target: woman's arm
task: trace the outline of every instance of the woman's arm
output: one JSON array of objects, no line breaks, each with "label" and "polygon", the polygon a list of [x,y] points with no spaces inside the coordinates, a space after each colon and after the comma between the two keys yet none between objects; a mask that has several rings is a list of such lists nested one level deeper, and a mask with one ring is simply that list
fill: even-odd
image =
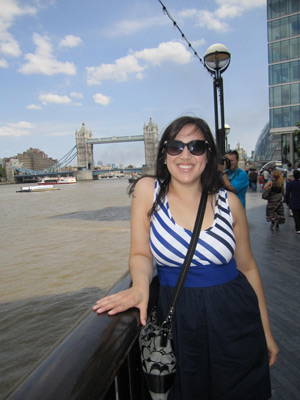
[{"label": "woman's arm", "polygon": [[234,230],[236,241],[236,249],[234,257],[237,263],[237,267],[247,278],[254,290],[258,298],[259,305],[262,322],[266,338],[269,354],[269,365],[271,366],[275,364],[279,350],[271,332],[265,297],[261,279],[256,263],[251,250],[249,233],[247,220],[245,212],[239,200],[232,193],[228,193],[229,202],[234,221]]},{"label": "woman's arm", "polygon": [[126,310],[130,308],[135,307],[140,310],[140,320],[142,325],[146,325],[147,313],[147,309],[149,297],[149,288],[153,274],[153,264],[152,255],[150,249],[150,220],[148,216],[148,212],[151,208],[153,203],[154,187],[154,179],[150,178],[142,178],[136,185],[133,194],[131,209],[131,240],[129,262],[129,268],[133,285],[129,289],[101,299],[94,305],[93,310],[99,313],[107,311],[110,316]]},{"label": "woman's arm", "polygon": [[270,188],[271,186],[272,188],[272,181],[267,182],[264,186],[265,191],[266,190]]}]

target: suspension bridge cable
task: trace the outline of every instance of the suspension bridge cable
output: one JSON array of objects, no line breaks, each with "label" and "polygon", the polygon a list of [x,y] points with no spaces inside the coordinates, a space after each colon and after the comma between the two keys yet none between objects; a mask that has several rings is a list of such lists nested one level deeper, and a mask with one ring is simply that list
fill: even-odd
[{"label": "suspension bridge cable", "polygon": [[14,166],[14,169],[24,172],[26,174],[30,174],[32,175],[44,173],[56,171],[60,168],[67,165],[71,163],[77,155],[77,153],[76,144],[72,149],[57,162],[54,164],[42,170],[38,171],[26,168],[27,167],[21,166]]},{"label": "suspension bridge cable", "polygon": [[191,49],[193,52],[195,57],[198,58],[198,59],[203,66],[210,75],[213,76],[213,74],[209,71],[206,68],[204,63],[202,59],[194,48],[191,43],[187,38],[172,16],[169,12],[168,10],[161,0],[159,0],[157,1],[161,4],[163,11],[163,13],[167,15],[172,22],[173,23],[173,27],[177,29],[180,33],[181,34],[181,38],[186,42],[190,50]]}]

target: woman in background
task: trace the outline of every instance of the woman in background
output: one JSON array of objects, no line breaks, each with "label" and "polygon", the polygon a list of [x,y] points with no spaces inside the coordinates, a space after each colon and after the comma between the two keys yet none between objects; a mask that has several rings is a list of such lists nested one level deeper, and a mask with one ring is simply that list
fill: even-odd
[{"label": "woman in background", "polygon": [[291,211],[292,210],[294,220],[295,224],[295,230],[297,234],[300,234],[300,171],[296,169],[293,173],[293,175],[294,179],[287,183],[286,190],[286,197],[285,195],[286,203]]},{"label": "woman in background", "polygon": [[283,204],[284,190],[284,179],[279,171],[274,171],[272,174],[272,180],[264,185],[264,189],[267,190],[271,188],[271,191],[266,208],[266,220],[271,223],[270,229],[272,230],[275,228],[279,232],[279,225],[285,223],[285,217]]}]

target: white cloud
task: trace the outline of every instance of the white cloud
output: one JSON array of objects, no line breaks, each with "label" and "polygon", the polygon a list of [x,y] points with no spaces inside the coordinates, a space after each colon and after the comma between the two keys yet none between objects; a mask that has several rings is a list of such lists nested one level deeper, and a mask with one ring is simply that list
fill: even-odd
[{"label": "white cloud", "polygon": [[[87,83],[90,85],[97,85],[106,80],[113,80],[120,82],[128,80],[130,75],[135,74],[136,78],[140,80],[143,79],[143,71],[148,68],[148,64],[159,65],[163,62],[167,62],[167,61],[179,64],[185,64],[191,61],[191,54],[184,45],[178,42],[167,42],[159,44],[158,48],[147,49],[129,54],[129,55],[116,60],[114,64],[103,64],[98,67],[86,67],[87,75]],[[139,64],[139,60],[145,61],[143,65]]]},{"label": "white cloud", "polygon": [[8,64],[6,60],[4,59],[0,59],[0,67],[3,68],[8,68]]},{"label": "white cloud", "polygon": [[19,121],[21,122],[7,124],[6,126],[0,127],[0,136],[19,137],[24,136],[31,135],[31,131],[30,133],[28,129],[30,129],[34,128],[34,125],[28,122],[24,121]]},{"label": "white cloud", "polygon": [[13,35],[9,32],[9,28],[14,24],[16,18],[20,17],[24,15],[33,15],[37,13],[37,9],[32,7],[24,6],[20,5],[16,0],[2,0],[0,3],[0,52],[7,56],[17,57],[21,55],[21,51],[18,42],[14,39]]},{"label": "white cloud", "polygon": [[134,55],[128,55],[128,56],[117,59],[114,64],[103,64],[99,67],[87,67],[87,83],[90,85],[94,85],[101,84],[102,81],[107,80],[114,80],[119,82],[127,80],[129,75],[132,74],[142,73],[146,67],[139,65],[138,61]]},{"label": "white cloud", "polygon": [[110,36],[119,36],[135,34],[139,31],[151,28],[155,26],[160,26],[168,24],[167,19],[162,14],[162,16],[147,18],[139,19],[123,20],[116,24],[111,28],[107,29],[106,33]]},{"label": "white cloud", "polygon": [[50,40],[47,36],[42,36],[34,32],[33,40],[37,47],[34,54],[30,53],[26,54],[25,58],[28,62],[22,66],[19,70],[22,74],[39,74],[50,75],[59,74],[76,75],[76,68],[74,64],[70,62],[61,62],[55,59],[53,52],[52,46]]},{"label": "white cloud", "polygon": [[28,104],[27,109],[33,109],[38,110],[42,109],[42,107],[38,105],[32,104],[30,105],[29,106]]},{"label": "white cloud", "polygon": [[72,100],[67,96],[66,95],[62,96],[56,94],[52,94],[50,93],[48,94],[41,94],[39,97],[39,98],[45,106],[46,105],[50,103],[59,104],[68,104],[72,102]]},{"label": "white cloud", "polygon": [[73,48],[79,46],[82,42],[81,38],[77,36],[71,35],[67,35],[60,41],[59,46],[60,47],[64,47]]},{"label": "white cloud", "polygon": [[179,13],[180,17],[185,18],[195,18],[197,22],[197,26],[201,27],[218,32],[226,32],[230,30],[230,24],[226,20],[235,18],[241,16],[245,12],[250,9],[266,6],[265,0],[216,0],[216,4],[219,6],[213,11],[192,9],[186,9]]},{"label": "white cloud", "polygon": [[139,59],[142,59],[151,63],[154,65],[159,65],[163,62],[171,62],[179,64],[186,64],[190,62],[191,58],[191,52],[187,51],[186,46],[178,42],[166,42],[164,43],[160,43],[157,48],[147,49],[134,53],[135,57]]},{"label": "white cloud", "polygon": [[100,93],[96,93],[98,94],[93,95],[94,102],[98,104],[100,104],[104,106],[106,106],[110,103],[112,99],[111,98]]},{"label": "white cloud", "polygon": [[70,95],[71,96],[75,98],[81,99],[83,98],[83,94],[79,92],[71,92]]},{"label": "white cloud", "polygon": [[191,43],[194,48],[201,47],[205,44],[206,44],[206,40],[203,38],[198,40],[192,41],[191,42]]}]

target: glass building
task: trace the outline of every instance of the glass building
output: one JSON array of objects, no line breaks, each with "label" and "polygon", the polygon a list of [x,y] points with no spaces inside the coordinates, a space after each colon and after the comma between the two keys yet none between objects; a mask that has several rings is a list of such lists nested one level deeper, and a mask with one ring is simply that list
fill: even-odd
[{"label": "glass building", "polygon": [[283,166],[289,161],[295,164],[300,158],[299,135],[295,136],[294,133],[298,122],[300,122],[300,0],[267,0],[268,33],[269,78],[270,133],[281,136],[281,158]]}]

